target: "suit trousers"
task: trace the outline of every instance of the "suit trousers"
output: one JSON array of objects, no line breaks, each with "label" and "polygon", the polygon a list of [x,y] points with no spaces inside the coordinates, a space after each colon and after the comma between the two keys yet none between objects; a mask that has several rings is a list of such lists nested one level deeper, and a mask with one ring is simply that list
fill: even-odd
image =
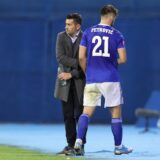
[{"label": "suit trousers", "polygon": [[83,105],[81,104],[80,103],[78,99],[77,93],[74,82],[75,81],[71,80],[70,90],[69,91],[68,100],[67,102],[63,101],[62,100],[62,105],[64,120],[66,134],[66,138],[69,146],[73,147],[75,143],[77,133],[76,129],[76,125],[81,114],[82,114],[83,110]]}]

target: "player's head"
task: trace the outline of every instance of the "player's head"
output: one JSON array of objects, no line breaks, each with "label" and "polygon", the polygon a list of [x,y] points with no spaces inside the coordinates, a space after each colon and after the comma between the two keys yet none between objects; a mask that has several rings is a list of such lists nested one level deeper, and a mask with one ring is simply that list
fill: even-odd
[{"label": "player's head", "polygon": [[114,7],[115,6],[108,4],[110,5],[106,5],[102,7],[100,12],[101,16],[101,21],[109,23],[109,25],[113,25],[116,18],[118,14],[118,9]]},{"label": "player's head", "polygon": [[82,21],[81,15],[77,13],[70,13],[72,14],[68,14],[66,17],[65,28],[67,33],[72,36],[73,35],[78,31],[80,30]]}]

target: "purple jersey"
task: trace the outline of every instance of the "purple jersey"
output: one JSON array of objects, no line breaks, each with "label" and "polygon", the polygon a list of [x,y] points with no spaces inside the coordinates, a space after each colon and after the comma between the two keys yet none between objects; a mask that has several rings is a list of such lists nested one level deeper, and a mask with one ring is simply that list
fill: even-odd
[{"label": "purple jersey", "polygon": [[87,29],[86,30],[83,34],[83,36],[80,45],[86,47],[87,49],[87,57],[86,78],[86,83],[90,83],[109,82],[118,82],[119,80],[119,76],[117,68],[118,63],[117,62],[118,55],[117,53],[117,49],[120,48],[125,48],[123,35],[118,31],[112,27],[107,25],[99,24]]}]

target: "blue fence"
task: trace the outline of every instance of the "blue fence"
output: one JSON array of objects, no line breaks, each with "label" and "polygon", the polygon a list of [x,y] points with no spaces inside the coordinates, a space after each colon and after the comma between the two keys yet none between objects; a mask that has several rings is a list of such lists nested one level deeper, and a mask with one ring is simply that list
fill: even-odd
[{"label": "blue fence", "polygon": [[[104,0],[94,0],[90,3],[85,0],[68,0],[70,1],[61,0],[0,0],[0,85],[0,122],[23,122],[46,123],[53,123],[62,122],[62,116],[60,102],[53,97],[54,86],[57,67],[55,56],[55,42],[57,33],[64,30],[64,23],[66,14],[73,12],[79,12],[83,17],[83,30],[86,28],[99,22],[99,10],[105,3],[111,3],[117,6],[120,10],[120,14],[115,25],[125,36],[128,55],[128,60],[127,64],[120,66],[120,70],[125,102],[123,106],[123,118],[126,123],[134,123],[136,119],[135,120],[134,112],[137,107],[143,107],[153,89],[160,89],[160,67],[159,62],[160,56],[159,52],[160,48],[159,42],[160,32],[160,2],[157,0],[140,0],[130,0],[123,2],[114,0],[110,1]],[[108,111],[98,108],[92,120],[92,121],[96,123],[109,121],[110,117]]]}]

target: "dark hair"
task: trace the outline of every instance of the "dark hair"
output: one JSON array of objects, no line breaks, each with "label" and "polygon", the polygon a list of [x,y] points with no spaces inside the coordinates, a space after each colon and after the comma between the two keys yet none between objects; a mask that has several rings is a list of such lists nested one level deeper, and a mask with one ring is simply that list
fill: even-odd
[{"label": "dark hair", "polygon": [[118,9],[114,7],[115,6],[108,4],[110,5],[107,5],[103,6],[100,12],[101,14],[101,16],[108,15],[106,14],[113,13],[116,17],[118,14]]},{"label": "dark hair", "polygon": [[80,14],[76,13],[70,13],[72,14],[68,14],[66,17],[66,19],[73,19],[75,23],[80,24],[81,26],[82,22],[82,19]]}]

